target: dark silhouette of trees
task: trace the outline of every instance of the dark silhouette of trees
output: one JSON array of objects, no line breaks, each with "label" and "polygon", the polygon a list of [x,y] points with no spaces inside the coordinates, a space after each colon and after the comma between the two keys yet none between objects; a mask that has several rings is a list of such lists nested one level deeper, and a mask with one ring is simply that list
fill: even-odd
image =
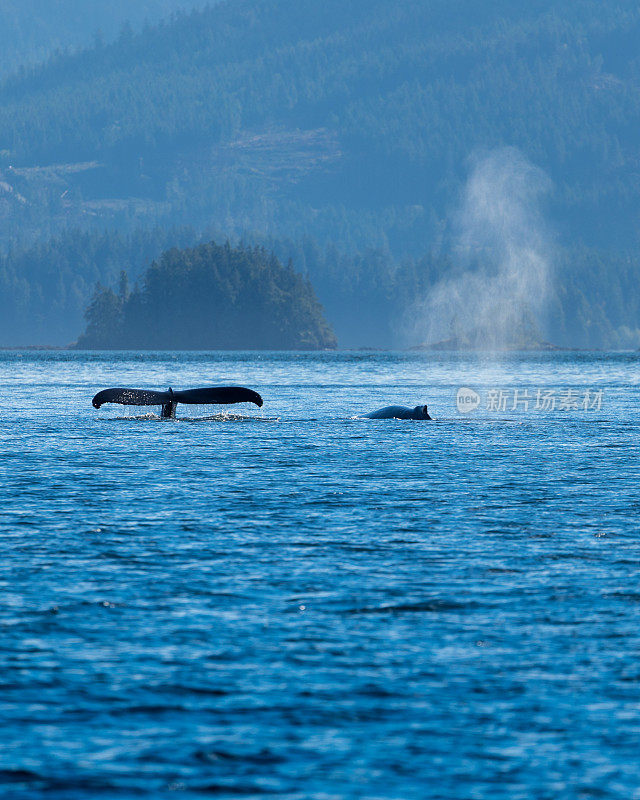
[{"label": "dark silhouette of trees", "polygon": [[118,293],[99,284],[86,312],[87,327],[76,346],[86,349],[139,349],[205,350],[226,349],[313,350],[336,347],[336,338],[324,318],[321,307],[308,280],[295,272],[291,264],[284,268],[274,255],[259,247],[233,247],[228,243],[221,246],[212,242],[194,248],[169,250],[150,266],[143,278],[141,287],[129,292],[125,274],[120,276]]}]

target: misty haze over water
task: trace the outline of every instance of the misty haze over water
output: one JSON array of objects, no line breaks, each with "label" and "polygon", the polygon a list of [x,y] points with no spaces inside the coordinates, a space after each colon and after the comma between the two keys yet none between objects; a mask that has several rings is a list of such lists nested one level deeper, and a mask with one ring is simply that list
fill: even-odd
[{"label": "misty haze over water", "polygon": [[[97,281],[115,290],[124,269],[132,285],[165,249],[214,240],[263,244],[309,277],[342,347],[407,347],[467,335],[457,310],[471,294],[498,329],[514,328],[506,337],[580,348],[638,348],[638,190],[634,166],[638,158],[638,63],[634,48],[640,34],[640,12],[633,2],[531,4],[499,2],[481,10],[472,2],[356,0],[318,4],[309,0],[233,0],[203,8],[176,0],[149,0],[130,12],[131,25],[121,28],[127,12],[122,5],[77,7],[69,0],[61,13],[53,14],[48,3],[3,6],[4,36],[14,43],[0,88],[0,337],[2,345],[66,345],[78,338]],[[536,189],[518,185],[518,174],[548,185],[536,209]],[[497,188],[471,198],[474,184]],[[500,331],[488,344],[499,346],[506,336]],[[459,215],[467,202],[468,230]]]}]

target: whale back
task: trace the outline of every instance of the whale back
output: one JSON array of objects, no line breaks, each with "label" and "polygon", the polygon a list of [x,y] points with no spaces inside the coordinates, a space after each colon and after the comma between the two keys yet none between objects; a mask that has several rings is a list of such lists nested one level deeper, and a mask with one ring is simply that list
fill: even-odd
[{"label": "whale back", "polygon": [[402,406],[388,406],[365,415],[369,419],[415,419],[422,420],[431,418],[424,412],[425,406],[417,406],[414,408],[410,408]]},{"label": "whale back", "polygon": [[409,409],[401,406],[387,406],[365,415],[368,419],[391,419],[395,418],[400,419],[406,418],[406,414],[410,411]]}]

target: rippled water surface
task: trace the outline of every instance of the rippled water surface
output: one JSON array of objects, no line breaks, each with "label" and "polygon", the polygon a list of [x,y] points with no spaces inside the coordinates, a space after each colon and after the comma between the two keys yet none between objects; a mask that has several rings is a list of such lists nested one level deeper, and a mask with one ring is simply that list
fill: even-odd
[{"label": "rippled water surface", "polygon": [[[0,793],[10,798],[172,798],[189,797],[368,798],[622,798],[640,798],[640,552],[639,379],[637,354],[563,354],[504,356],[494,360],[443,354],[130,354],[0,353]],[[248,385],[264,395],[264,407],[237,406],[225,417],[216,408],[178,406],[178,420],[159,420],[155,409],[90,406],[95,391],[112,385],[180,388],[223,383]],[[489,410],[484,403],[490,389],[514,390],[603,391],[601,408]],[[357,419],[358,415],[388,404],[414,405],[427,402],[436,422]],[[474,388],[483,397],[479,409],[464,416],[455,409],[459,386]]]}]

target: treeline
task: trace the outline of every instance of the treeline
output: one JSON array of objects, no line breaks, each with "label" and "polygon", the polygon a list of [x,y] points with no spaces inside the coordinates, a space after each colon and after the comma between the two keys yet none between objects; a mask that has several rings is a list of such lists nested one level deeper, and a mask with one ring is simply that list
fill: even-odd
[{"label": "treeline", "polygon": [[[40,210],[43,219],[78,220],[90,212],[101,223],[112,213],[107,198],[141,199],[122,210],[128,224],[166,218],[201,226],[220,219],[228,232],[271,230],[279,236],[304,236],[364,250],[370,237],[399,257],[424,253],[438,236],[467,170],[468,156],[479,149],[512,145],[552,177],[555,188],[550,205],[566,239],[604,248],[637,245],[640,186],[634,175],[640,156],[640,58],[640,6],[631,0],[538,0],[502,0],[481,4],[474,0],[325,0],[235,0],[133,33],[74,55],[65,56],[6,80],[0,90],[0,184],[5,183],[6,226]],[[99,162],[100,169],[49,178],[20,168],[74,161]],[[302,160],[297,149],[308,131],[325,131],[325,139]]]},{"label": "treeline", "polygon": [[274,255],[261,248],[219,246],[212,242],[193,248],[169,250],[150,266],[138,287],[129,293],[126,272],[121,274],[118,292],[99,286],[86,312],[87,328],[76,344],[80,349],[131,349],[208,350],[227,349],[312,350],[334,348],[337,340],[323,316],[322,309],[309,282],[294,271],[291,265],[283,267]]},{"label": "treeline", "polygon": [[[282,258],[289,258],[308,275],[315,288],[342,347],[408,347],[434,343],[417,340],[415,314],[420,312],[424,301],[442,280],[449,279],[464,281],[467,270],[450,255],[427,254],[420,258],[396,262],[388,252],[376,251],[355,255],[340,253],[333,245],[323,249],[314,240],[292,241],[276,241],[265,239],[265,246],[272,248]],[[589,349],[639,349],[640,345],[640,259],[639,253],[609,252],[582,247],[557,249],[549,269],[549,280],[545,299],[536,298],[532,305],[538,310],[533,317],[539,337],[559,347]],[[465,323],[465,309],[460,309],[461,322]]]},{"label": "treeline", "polygon": [[[89,233],[71,230],[61,237],[29,247],[16,247],[0,258],[0,346],[65,345],[76,340],[84,326],[83,315],[94,293],[97,281],[102,283],[110,303],[118,307],[121,298],[120,275],[125,271],[130,287],[140,282],[146,269],[168,249],[190,247],[202,240],[192,229],[161,230],[157,229],[124,235],[116,232]],[[450,257],[430,253],[417,259],[396,260],[388,251],[373,249],[357,255],[344,253],[333,245],[324,247],[312,238],[289,240],[253,237],[242,244],[246,251],[258,244],[285,264],[291,260],[295,270],[310,281],[342,348],[361,347],[410,347],[421,343],[410,331],[407,322],[442,279],[460,274],[460,265]],[[640,348],[640,255],[575,248],[558,251],[554,259],[544,318],[539,323],[541,337],[559,346],[590,348]],[[154,346],[162,339],[157,335]]]},{"label": "treeline", "polygon": [[98,0],[57,0],[53,3],[40,0],[4,0],[0,5],[0,75],[44,61],[65,51],[89,46],[93,42],[112,41],[125,27],[141,28],[143,23],[156,21],[179,10],[190,10],[197,6],[212,5],[211,0],[146,0],[142,2],[132,3],[127,0],[112,0],[108,3]]},{"label": "treeline", "polygon": [[15,245],[5,253],[0,253],[0,344],[4,346],[37,345],[66,345],[75,340],[82,328],[83,314],[97,282],[101,281],[107,285],[115,285],[121,272],[125,272],[134,280],[147,268],[150,262],[168,248],[193,244],[197,235],[189,228],[165,230],[158,228],[150,231],[138,230],[126,235],[116,231],[90,232],[74,229],[54,238],[28,246]]}]

